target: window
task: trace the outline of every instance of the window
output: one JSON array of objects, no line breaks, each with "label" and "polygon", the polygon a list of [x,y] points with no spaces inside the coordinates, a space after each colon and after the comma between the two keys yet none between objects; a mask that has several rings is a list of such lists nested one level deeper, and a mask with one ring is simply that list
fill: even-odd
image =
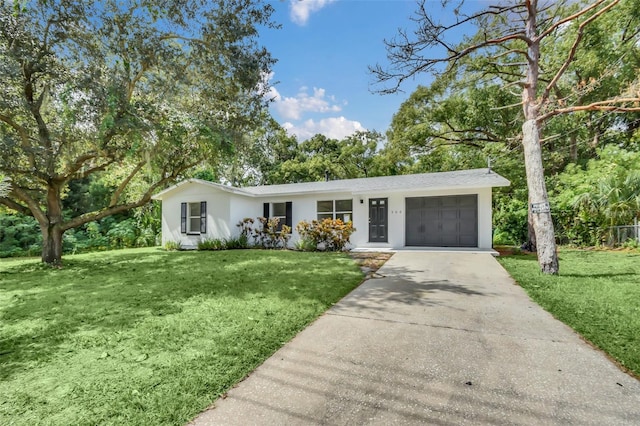
[{"label": "window", "polygon": [[187,233],[200,233],[200,226],[201,206],[199,202],[194,203],[188,203],[188,226]]},{"label": "window", "polygon": [[345,200],[335,200],[317,201],[317,220],[332,219],[339,219],[346,223],[352,221],[353,203],[353,199],[349,199]]},{"label": "window", "polygon": [[286,219],[286,203],[282,202],[278,202],[280,203],[274,203],[272,204],[272,208],[273,212],[271,216],[273,218],[277,218],[280,220],[280,224],[284,224]]},{"label": "window", "polygon": [[282,225],[286,225],[292,229],[292,202],[288,201],[284,202],[264,203],[263,208],[263,217],[268,218],[279,218],[278,230],[281,230]]},{"label": "window", "polygon": [[181,232],[189,234],[206,234],[206,202],[201,202],[181,203]]}]

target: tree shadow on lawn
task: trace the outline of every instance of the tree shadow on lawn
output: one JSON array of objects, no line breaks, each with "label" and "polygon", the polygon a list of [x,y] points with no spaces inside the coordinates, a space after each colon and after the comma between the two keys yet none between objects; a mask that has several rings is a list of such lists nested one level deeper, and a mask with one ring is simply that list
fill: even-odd
[{"label": "tree shadow on lawn", "polygon": [[[29,363],[45,361],[56,354],[60,346],[73,335],[83,330],[89,330],[99,334],[131,329],[138,323],[148,318],[168,316],[182,312],[185,302],[192,300],[198,301],[217,297],[244,300],[259,298],[274,298],[292,303],[318,303],[328,306],[354,287],[363,275],[347,256],[329,256],[325,254],[254,250],[218,252],[111,252],[102,257],[96,255],[66,259],[62,270],[53,270],[47,267],[29,263],[3,269],[0,274],[0,297],[9,301],[0,309],[0,320],[7,326],[0,337],[0,379],[5,380]],[[34,319],[39,323],[33,328]]]}]

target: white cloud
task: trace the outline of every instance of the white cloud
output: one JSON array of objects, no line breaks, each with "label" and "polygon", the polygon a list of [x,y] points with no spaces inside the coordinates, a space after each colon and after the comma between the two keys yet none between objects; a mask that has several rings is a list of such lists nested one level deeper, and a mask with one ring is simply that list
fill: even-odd
[{"label": "white cloud", "polygon": [[335,117],[322,119],[317,122],[311,119],[304,121],[301,125],[297,125],[287,122],[282,125],[290,134],[296,135],[299,141],[303,141],[317,134],[322,134],[329,138],[340,140],[351,135],[357,131],[367,131],[360,122],[349,120],[342,116],[340,117]]},{"label": "white cloud", "polygon": [[341,107],[335,104],[335,98],[332,96],[327,97],[325,89],[313,87],[313,94],[309,94],[307,87],[301,87],[298,93],[293,97],[282,97],[275,87],[271,87],[267,97],[274,99],[273,107],[284,119],[291,120],[299,120],[304,112],[328,113],[341,111]]},{"label": "white cloud", "polygon": [[293,22],[299,25],[305,25],[308,20],[311,13],[318,11],[327,5],[335,1],[336,0],[291,0],[290,5],[290,17]]}]

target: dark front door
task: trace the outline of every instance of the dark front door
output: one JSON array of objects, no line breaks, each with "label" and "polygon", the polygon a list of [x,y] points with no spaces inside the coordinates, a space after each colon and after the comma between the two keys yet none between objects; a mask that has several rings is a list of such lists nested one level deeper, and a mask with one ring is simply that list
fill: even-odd
[{"label": "dark front door", "polygon": [[369,199],[369,242],[388,242],[388,237],[387,233],[388,225],[388,202],[387,198],[377,198],[375,199]]}]

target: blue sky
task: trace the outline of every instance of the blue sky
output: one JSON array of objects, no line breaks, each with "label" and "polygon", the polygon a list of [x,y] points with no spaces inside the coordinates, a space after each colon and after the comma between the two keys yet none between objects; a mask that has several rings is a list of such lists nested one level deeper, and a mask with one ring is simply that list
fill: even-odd
[{"label": "blue sky", "polygon": [[[418,84],[428,84],[431,78],[426,75],[402,87],[405,92],[397,95],[382,95],[369,92],[374,78],[368,72],[368,66],[386,62],[386,53],[383,40],[393,38],[399,29],[410,27],[410,19],[417,6],[415,0],[276,0],[271,3],[277,11],[273,18],[283,26],[278,30],[266,30],[261,33],[261,42],[278,61],[273,68],[271,79],[273,86],[271,95],[277,100],[271,105],[272,116],[291,133],[298,136],[298,140],[302,141],[318,133],[334,138],[340,139],[358,130],[376,130],[383,133],[387,130],[393,115]],[[434,2],[434,6],[439,6],[439,2]]]}]

